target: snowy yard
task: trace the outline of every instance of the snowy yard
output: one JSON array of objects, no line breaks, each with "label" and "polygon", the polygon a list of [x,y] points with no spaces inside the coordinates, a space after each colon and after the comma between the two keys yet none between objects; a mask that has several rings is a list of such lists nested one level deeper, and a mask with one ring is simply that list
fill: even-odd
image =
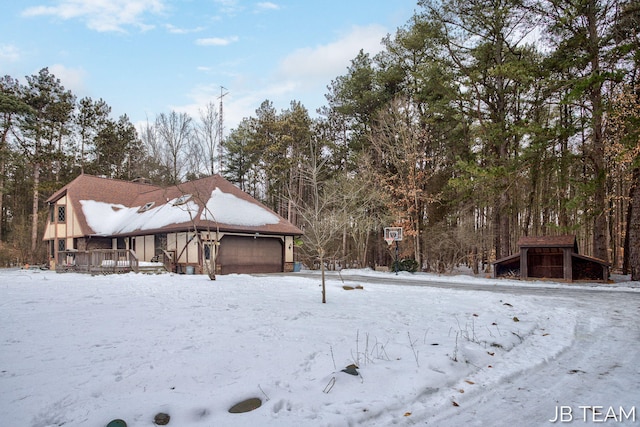
[{"label": "snowy yard", "polygon": [[[297,274],[260,276],[229,275],[212,282],[204,276],[131,274],[99,276],[44,271],[0,270],[0,424],[4,426],[105,426],[113,419],[124,419],[129,427],[154,426],[154,417],[159,411],[171,415],[169,426],[284,426],[489,425],[549,426],[559,410],[565,420],[589,424],[604,418],[608,423],[640,424],[640,285],[636,282],[595,286],[519,283],[457,276],[447,279],[470,286],[476,290],[447,289],[407,285],[411,281],[445,280],[437,276],[352,271],[352,279],[344,283],[334,274],[328,279],[327,304],[321,304],[320,279]],[[261,408],[238,415],[227,411],[235,403],[254,397],[262,400]],[[406,280],[400,284],[378,283],[398,277]],[[357,376],[341,371],[354,363]],[[501,293],[491,289],[496,283],[508,285]],[[342,285],[360,286],[364,289],[345,290]]]}]

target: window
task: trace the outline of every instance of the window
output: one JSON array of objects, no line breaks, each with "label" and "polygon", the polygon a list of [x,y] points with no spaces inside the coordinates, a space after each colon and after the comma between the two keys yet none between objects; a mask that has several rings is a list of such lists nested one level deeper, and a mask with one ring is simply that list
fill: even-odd
[{"label": "window", "polygon": [[187,202],[192,196],[191,194],[185,194],[178,198],[177,198],[173,204],[173,206],[176,206],[181,205]]},{"label": "window", "polygon": [[149,210],[150,209],[154,206],[155,202],[148,202],[138,210],[138,213],[142,213]]},{"label": "window", "polygon": [[66,220],[66,206],[62,205],[58,205],[60,206],[57,206],[57,222],[60,223],[64,223]]},{"label": "window", "polygon": [[55,222],[55,205],[50,205],[49,210],[50,218],[50,222],[53,223]]},{"label": "window", "polygon": [[58,242],[58,251],[65,251],[66,249],[66,241],[63,239],[59,239]]}]

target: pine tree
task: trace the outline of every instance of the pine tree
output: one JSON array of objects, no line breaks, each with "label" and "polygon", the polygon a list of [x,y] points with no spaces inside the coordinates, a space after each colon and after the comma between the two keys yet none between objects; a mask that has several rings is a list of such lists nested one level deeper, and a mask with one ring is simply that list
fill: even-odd
[{"label": "pine tree", "polygon": [[556,71],[561,71],[564,80],[558,81],[558,90],[563,93],[562,102],[576,107],[575,111],[580,114],[584,124],[575,130],[585,136],[583,147],[584,169],[586,176],[584,189],[589,192],[591,199],[587,206],[592,221],[592,256],[605,260],[609,259],[609,241],[607,215],[607,171],[605,162],[605,126],[607,85],[614,83],[619,79],[620,52],[615,47],[614,27],[618,18],[617,11],[622,3],[618,0],[542,0],[532,5],[532,10],[544,17],[549,36],[547,40],[553,48],[550,64],[554,65]]},{"label": "pine tree", "polygon": [[[472,149],[477,155],[476,166],[481,166],[482,174],[475,177],[476,188],[486,189],[486,199],[481,203],[488,207],[491,218],[494,250],[497,258],[508,255],[514,247],[512,236],[515,198],[513,182],[518,168],[518,158],[523,142],[523,127],[528,101],[529,87],[532,80],[530,74],[531,51],[522,42],[522,36],[529,31],[528,22],[519,9],[520,2],[510,0],[472,1],[449,0],[441,4],[427,1],[418,2],[426,9],[425,14],[428,20],[440,28],[442,46],[451,59],[461,84],[468,89],[468,96],[465,102],[466,112],[473,121]],[[467,170],[475,170],[473,164]]]},{"label": "pine tree", "polygon": [[[38,74],[26,77],[27,85],[24,90],[24,101],[30,108],[29,113],[23,115],[20,126],[21,132],[18,138],[23,154],[32,167],[32,171],[31,250],[32,257],[35,257],[39,242],[38,233],[39,216],[41,199],[40,194],[44,185],[50,193],[58,185],[64,157],[69,154],[65,151],[64,144],[69,133],[75,101],[74,95],[63,87],[59,80],[44,67]],[[43,170],[44,164],[50,166]]]},{"label": "pine tree", "polygon": [[84,172],[85,165],[87,162],[86,154],[96,147],[93,146],[95,137],[109,124],[107,122],[111,109],[104,100],[100,99],[95,101],[89,97],[84,97],[78,103],[78,110],[75,116],[75,121],[80,141],[80,146],[78,163],[80,167],[80,171]]},{"label": "pine tree", "polygon": [[9,135],[16,125],[16,120],[21,116],[30,112],[28,105],[22,99],[22,87],[18,81],[7,75],[0,79],[0,166],[0,242],[4,241],[5,231],[4,233],[6,215],[4,202],[5,196],[5,180],[7,168],[7,163],[12,153],[9,143]]}]

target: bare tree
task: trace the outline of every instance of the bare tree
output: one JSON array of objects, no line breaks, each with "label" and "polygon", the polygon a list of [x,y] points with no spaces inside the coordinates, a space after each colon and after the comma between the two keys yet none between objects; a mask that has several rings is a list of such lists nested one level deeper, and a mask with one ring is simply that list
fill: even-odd
[{"label": "bare tree", "polygon": [[372,128],[370,139],[373,152],[382,166],[377,181],[382,184],[391,198],[388,206],[395,225],[403,227],[405,237],[409,237],[413,248],[414,257],[418,265],[422,265],[422,250],[421,245],[425,224],[425,211],[431,203],[435,203],[437,195],[431,193],[431,179],[439,161],[433,154],[431,136],[427,131],[421,129],[417,108],[411,100],[405,97],[398,97],[389,104],[387,109],[380,112]]},{"label": "bare tree", "polygon": [[193,228],[193,236],[187,243],[180,254],[175,257],[177,261],[187,248],[188,243],[195,239],[202,256],[202,265],[206,273],[210,280],[216,280],[216,260],[219,253],[220,243],[220,234],[219,225],[213,213],[206,204],[209,199],[209,194],[203,194],[194,190],[193,186],[179,185],[178,187],[182,193],[181,198],[185,200],[184,203],[173,205],[188,213],[191,224]]},{"label": "bare tree", "polygon": [[304,232],[302,251],[319,261],[322,274],[322,303],[326,303],[325,264],[330,244],[340,236],[348,219],[342,201],[341,188],[333,182],[326,181],[324,178],[327,159],[323,159],[320,155],[320,147],[315,143],[310,143],[310,156],[303,164],[300,172],[302,177],[307,195],[297,206],[298,217]]},{"label": "bare tree", "polygon": [[[336,186],[340,189],[339,197],[345,210],[346,220],[343,232],[342,252],[344,257],[356,260],[359,266],[363,267],[368,264],[367,256],[369,249],[371,237],[377,231],[381,230],[385,224],[389,223],[387,204],[389,203],[387,193],[376,185],[371,184],[376,181],[369,166],[371,162],[364,154],[360,160],[361,167],[358,174],[351,174],[341,175],[334,181]],[[351,252],[347,247],[348,237],[354,245]]]},{"label": "bare tree", "polygon": [[217,152],[221,143],[220,127],[220,115],[216,106],[213,102],[209,102],[204,109],[199,111],[200,115],[200,121],[195,127],[195,137],[201,153],[199,160],[205,163],[206,170],[211,176],[217,172],[215,168],[217,157]]},{"label": "bare tree", "polygon": [[170,177],[169,181],[174,184],[180,182],[182,175],[190,141],[193,133],[191,117],[184,113],[179,113],[172,111],[168,114],[162,113],[157,116],[156,121],[156,131],[161,145],[168,155]]}]

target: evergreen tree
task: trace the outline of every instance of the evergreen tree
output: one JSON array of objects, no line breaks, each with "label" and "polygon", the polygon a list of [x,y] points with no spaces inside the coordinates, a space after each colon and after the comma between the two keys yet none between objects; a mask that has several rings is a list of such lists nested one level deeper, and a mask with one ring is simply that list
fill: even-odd
[{"label": "evergreen tree", "polygon": [[376,79],[376,72],[370,55],[361,51],[351,62],[346,75],[340,76],[333,80],[328,88],[330,92],[325,95],[328,102],[328,108],[321,109],[327,123],[332,125],[327,129],[333,133],[329,140],[329,146],[334,154],[334,163],[344,170],[352,171],[357,168],[357,157],[369,144],[368,132],[370,131],[372,119],[376,112],[384,103]]},{"label": "evergreen tree", "polygon": [[10,132],[15,131],[16,121],[20,116],[30,112],[28,105],[22,99],[22,87],[18,81],[7,75],[0,79],[0,243],[4,240],[6,235],[5,231],[7,214],[4,201],[6,196],[5,185],[5,180],[7,176],[7,164],[13,153],[12,149],[9,145],[9,138]]},{"label": "evergreen tree", "polygon": [[[65,89],[57,78],[44,68],[38,74],[26,77],[27,85],[24,90],[24,101],[30,108],[29,113],[22,116],[20,125],[21,133],[17,138],[24,156],[32,167],[32,172],[30,185],[32,189],[31,234],[31,251],[32,257],[36,257],[36,251],[40,242],[38,235],[40,220],[39,216],[42,190],[52,193],[58,185],[64,163],[64,157],[70,155],[66,149],[65,144],[71,131],[70,127],[75,101],[74,95]],[[42,169],[45,164],[48,168]]]},{"label": "evergreen tree", "polygon": [[259,150],[254,146],[255,140],[250,120],[245,119],[239,123],[237,128],[231,131],[226,140],[226,147],[225,168],[224,175],[226,179],[235,184],[241,189],[254,197],[258,197],[258,178]]},{"label": "evergreen tree", "polygon": [[130,122],[128,117],[125,114],[116,121],[109,119],[95,137],[94,142],[95,147],[92,153],[95,160],[86,168],[93,174],[102,175],[115,179],[131,180],[139,175],[137,172],[141,161],[140,155],[141,149],[141,143],[137,136],[135,128]]},{"label": "evergreen tree", "polygon": [[95,150],[94,141],[96,137],[108,124],[108,118],[111,112],[111,107],[102,99],[95,101],[89,97],[85,97],[80,100],[78,104],[78,110],[75,116],[75,121],[80,142],[80,146],[78,163],[80,167],[80,171],[84,172],[85,165],[88,160],[86,157],[87,152]]},{"label": "evergreen tree", "polygon": [[489,207],[494,249],[496,258],[508,255],[515,246],[512,238],[514,202],[514,181],[518,165],[518,158],[523,141],[523,126],[531,77],[529,73],[530,51],[522,41],[523,36],[529,29],[518,2],[510,0],[470,1],[450,0],[440,4],[424,0],[419,2],[425,9],[426,18],[440,28],[443,45],[452,61],[461,84],[469,91],[466,112],[473,121],[473,150],[477,155],[476,166],[481,166],[481,170],[473,168],[467,170],[481,171],[474,179],[475,188],[484,190],[486,198],[482,203]]},{"label": "evergreen tree", "polygon": [[532,9],[544,17],[549,37],[547,41],[553,48],[551,58],[557,70],[563,71],[564,80],[559,82],[559,89],[564,95],[561,102],[576,106],[576,112],[580,114],[583,125],[576,129],[583,138],[582,151],[584,163],[585,184],[583,188],[590,196],[591,200],[586,206],[593,222],[592,252],[595,257],[605,260],[609,259],[609,250],[607,215],[607,172],[605,163],[605,126],[607,85],[621,80],[620,67],[621,51],[616,49],[615,26],[621,4],[620,0],[542,0],[532,5]]}]

